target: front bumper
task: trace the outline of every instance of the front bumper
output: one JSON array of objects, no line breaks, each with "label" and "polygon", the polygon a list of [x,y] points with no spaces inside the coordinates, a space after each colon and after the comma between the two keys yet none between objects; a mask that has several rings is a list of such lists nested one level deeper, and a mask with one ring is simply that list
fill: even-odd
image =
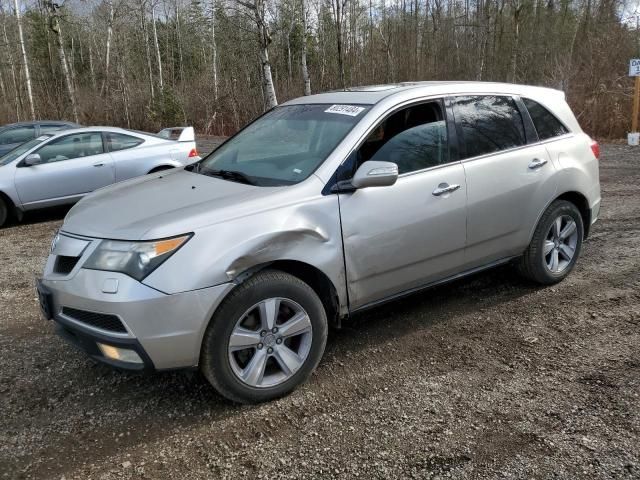
[{"label": "front bumper", "polygon": [[[233,285],[229,283],[193,291],[170,294],[166,294],[145,285],[123,274],[77,268],[64,278],[45,270],[45,275],[39,282],[40,298],[46,292],[48,307],[48,314],[56,323],[59,334],[97,360],[120,368],[158,370],[193,367],[198,365],[201,344],[205,329],[216,308]],[[134,350],[144,363],[127,363],[107,358],[98,346],[98,342],[106,345]],[[106,329],[90,324],[81,316],[68,314],[76,311],[96,314],[119,320],[120,330]]]}]

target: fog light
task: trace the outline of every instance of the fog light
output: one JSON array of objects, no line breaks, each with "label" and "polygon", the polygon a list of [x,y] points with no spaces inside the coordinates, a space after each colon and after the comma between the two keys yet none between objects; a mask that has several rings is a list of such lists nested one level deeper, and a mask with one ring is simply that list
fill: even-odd
[{"label": "fog light", "polygon": [[142,364],[143,362],[139,355],[133,350],[116,347],[100,343],[97,343],[100,349],[104,356],[110,359],[131,363],[135,363]]}]

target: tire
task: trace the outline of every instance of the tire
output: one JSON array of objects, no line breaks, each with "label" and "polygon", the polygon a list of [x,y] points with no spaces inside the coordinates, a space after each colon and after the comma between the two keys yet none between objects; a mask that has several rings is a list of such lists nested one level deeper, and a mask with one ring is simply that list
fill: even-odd
[{"label": "tire", "polygon": [[[324,352],[328,330],[326,313],[319,297],[311,287],[295,276],[276,270],[265,270],[252,277],[233,290],[216,311],[204,335],[200,360],[200,368],[205,377],[222,396],[237,403],[258,403],[284,396],[306,381],[319,362]],[[275,317],[276,321],[271,323],[275,329],[265,334],[269,318]],[[277,315],[268,315],[269,310]]]},{"label": "tire", "polygon": [[2,228],[6,223],[8,219],[9,210],[7,205],[5,201],[1,196],[0,199],[0,228]]},{"label": "tire", "polygon": [[[551,285],[562,281],[573,269],[581,251],[584,233],[584,226],[582,217],[578,209],[573,203],[562,200],[557,200],[552,203],[544,213],[539,221],[530,244],[521,259],[518,266],[521,274],[527,279],[543,285]],[[570,226],[572,222],[575,228],[572,230]]]}]

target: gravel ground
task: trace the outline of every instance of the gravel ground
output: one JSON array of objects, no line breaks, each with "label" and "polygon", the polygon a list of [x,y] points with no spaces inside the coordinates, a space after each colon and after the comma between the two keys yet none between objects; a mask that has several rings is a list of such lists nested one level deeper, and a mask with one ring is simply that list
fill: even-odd
[{"label": "gravel ground", "polygon": [[416,295],[349,320],[341,331],[331,332],[324,360],[308,383],[285,399],[254,407],[233,405],[220,398],[198,373],[126,374],[96,364],[52,334],[52,325],[40,319],[33,284],[43,266],[53,232],[60,226],[64,211],[29,216],[23,224],[0,230],[0,478],[106,479],[119,478],[240,478],[244,475],[260,478],[567,478],[640,478],[640,150],[623,146],[603,145],[601,176],[604,202],[600,218],[571,277],[553,288],[537,288],[522,281],[507,266]]}]

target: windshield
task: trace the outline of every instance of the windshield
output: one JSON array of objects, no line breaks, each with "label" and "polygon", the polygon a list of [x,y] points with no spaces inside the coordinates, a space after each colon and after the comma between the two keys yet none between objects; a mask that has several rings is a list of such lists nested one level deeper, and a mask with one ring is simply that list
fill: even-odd
[{"label": "windshield", "polygon": [[0,158],[0,166],[6,165],[12,162],[31,149],[46,140],[52,136],[50,135],[42,135],[25,143],[15,148]]},{"label": "windshield", "polygon": [[231,181],[237,181],[262,186],[288,185],[298,183],[312,174],[360,119],[368,108],[363,106],[314,104],[315,105],[296,105],[279,107],[268,112],[225,143],[202,161],[197,169],[198,173],[216,175]]}]

